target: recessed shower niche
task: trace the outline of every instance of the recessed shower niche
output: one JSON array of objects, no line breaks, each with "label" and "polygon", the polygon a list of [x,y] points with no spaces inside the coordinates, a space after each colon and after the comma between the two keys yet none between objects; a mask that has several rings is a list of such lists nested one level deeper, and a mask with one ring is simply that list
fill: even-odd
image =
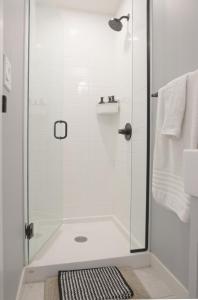
[{"label": "recessed shower niche", "polygon": [[[147,12],[148,4],[146,0],[78,0],[30,0],[29,5],[29,73],[27,109],[27,169],[26,192],[27,196],[26,217],[28,224],[33,224],[34,236],[26,242],[27,260],[36,266],[52,263],[71,262],[126,256],[135,251],[145,251],[147,247],[147,163],[147,126],[148,122],[147,115]],[[115,95],[116,103],[99,104],[102,96],[107,103],[110,96]],[[75,237],[86,237],[86,243],[76,242]],[[129,132],[129,128],[131,124],[131,136]]]}]

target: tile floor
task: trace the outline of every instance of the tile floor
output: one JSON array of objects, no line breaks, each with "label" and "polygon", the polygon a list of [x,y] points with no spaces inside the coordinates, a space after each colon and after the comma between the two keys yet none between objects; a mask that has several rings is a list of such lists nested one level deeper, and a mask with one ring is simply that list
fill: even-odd
[{"label": "tile floor", "polygon": [[[144,269],[140,269],[134,270],[134,271],[140,280],[151,297],[153,299],[171,299],[175,298],[174,294],[172,292],[166,284],[161,280],[160,280],[158,276],[152,268],[142,268]],[[41,282],[39,283],[25,284],[23,288],[21,300],[44,300],[44,284],[45,283]]]},{"label": "tile floor", "polygon": [[[57,264],[62,264],[78,262],[90,260],[97,260],[101,259],[119,257],[128,256],[130,253],[130,243],[126,236],[122,232],[116,224],[111,220],[107,220],[103,221],[99,221],[91,222],[91,227],[90,222],[74,223],[63,224],[52,239],[50,240],[36,256],[30,266],[41,266]],[[83,236],[87,237],[88,241],[84,243],[78,243],[73,240],[77,236]]]}]

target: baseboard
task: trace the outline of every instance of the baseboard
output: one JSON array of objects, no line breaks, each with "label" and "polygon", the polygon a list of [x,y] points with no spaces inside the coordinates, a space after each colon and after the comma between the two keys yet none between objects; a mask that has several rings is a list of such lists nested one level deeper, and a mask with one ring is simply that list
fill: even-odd
[{"label": "baseboard", "polygon": [[188,299],[189,297],[189,293],[185,286],[174,276],[171,272],[155,255],[151,253],[150,256],[151,267],[152,267],[163,281],[170,287],[174,294],[176,299]]},{"label": "baseboard", "polygon": [[16,300],[20,300],[22,295],[22,289],[25,282],[25,268],[24,268],[21,274],[20,281],[18,287],[16,298]]},{"label": "baseboard", "polygon": [[25,283],[37,282],[44,281],[48,278],[51,277],[56,276],[60,270],[69,270],[89,268],[99,267],[104,266],[115,265],[119,267],[124,266],[130,266],[134,268],[135,269],[140,268],[149,267],[150,263],[150,254],[147,252],[143,253],[132,254],[128,256],[124,257],[113,258],[98,260],[81,262],[64,264],[35,267],[31,267],[29,266],[25,267]]}]

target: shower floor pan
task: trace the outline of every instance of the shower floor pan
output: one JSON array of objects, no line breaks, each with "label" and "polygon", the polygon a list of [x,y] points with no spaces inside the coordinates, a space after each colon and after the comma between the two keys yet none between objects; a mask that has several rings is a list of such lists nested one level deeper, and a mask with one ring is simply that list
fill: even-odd
[{"label": "shower floor pan", "polygon": [[72,263],[77,263],[112,258],[130,256],[130,246],[129,239],[112,219],[104,219],[102,220],[92,220],[64,223],[50,240],[46,244],[35,257],[31,264],[28,266],[34,267]]}]

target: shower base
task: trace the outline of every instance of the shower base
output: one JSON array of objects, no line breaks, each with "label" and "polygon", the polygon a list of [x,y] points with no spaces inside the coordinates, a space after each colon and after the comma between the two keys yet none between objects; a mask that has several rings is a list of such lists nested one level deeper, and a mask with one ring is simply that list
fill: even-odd
[{"label": "shower base", "polygon": [[[95,218],[79,219],[78,221],[68,220],[61,226],[55,234],[45,245],[35,257],[31,264],[28,266],[35,267],[53,265],[72,263],[76,263],[120,257],[129,256],[130,254],[130,243],[129,238],[126,233],[124,233],[121,227],[117,224],[113,218],[105,218]],[[138,246],[134,242],[133,248]]]}]

